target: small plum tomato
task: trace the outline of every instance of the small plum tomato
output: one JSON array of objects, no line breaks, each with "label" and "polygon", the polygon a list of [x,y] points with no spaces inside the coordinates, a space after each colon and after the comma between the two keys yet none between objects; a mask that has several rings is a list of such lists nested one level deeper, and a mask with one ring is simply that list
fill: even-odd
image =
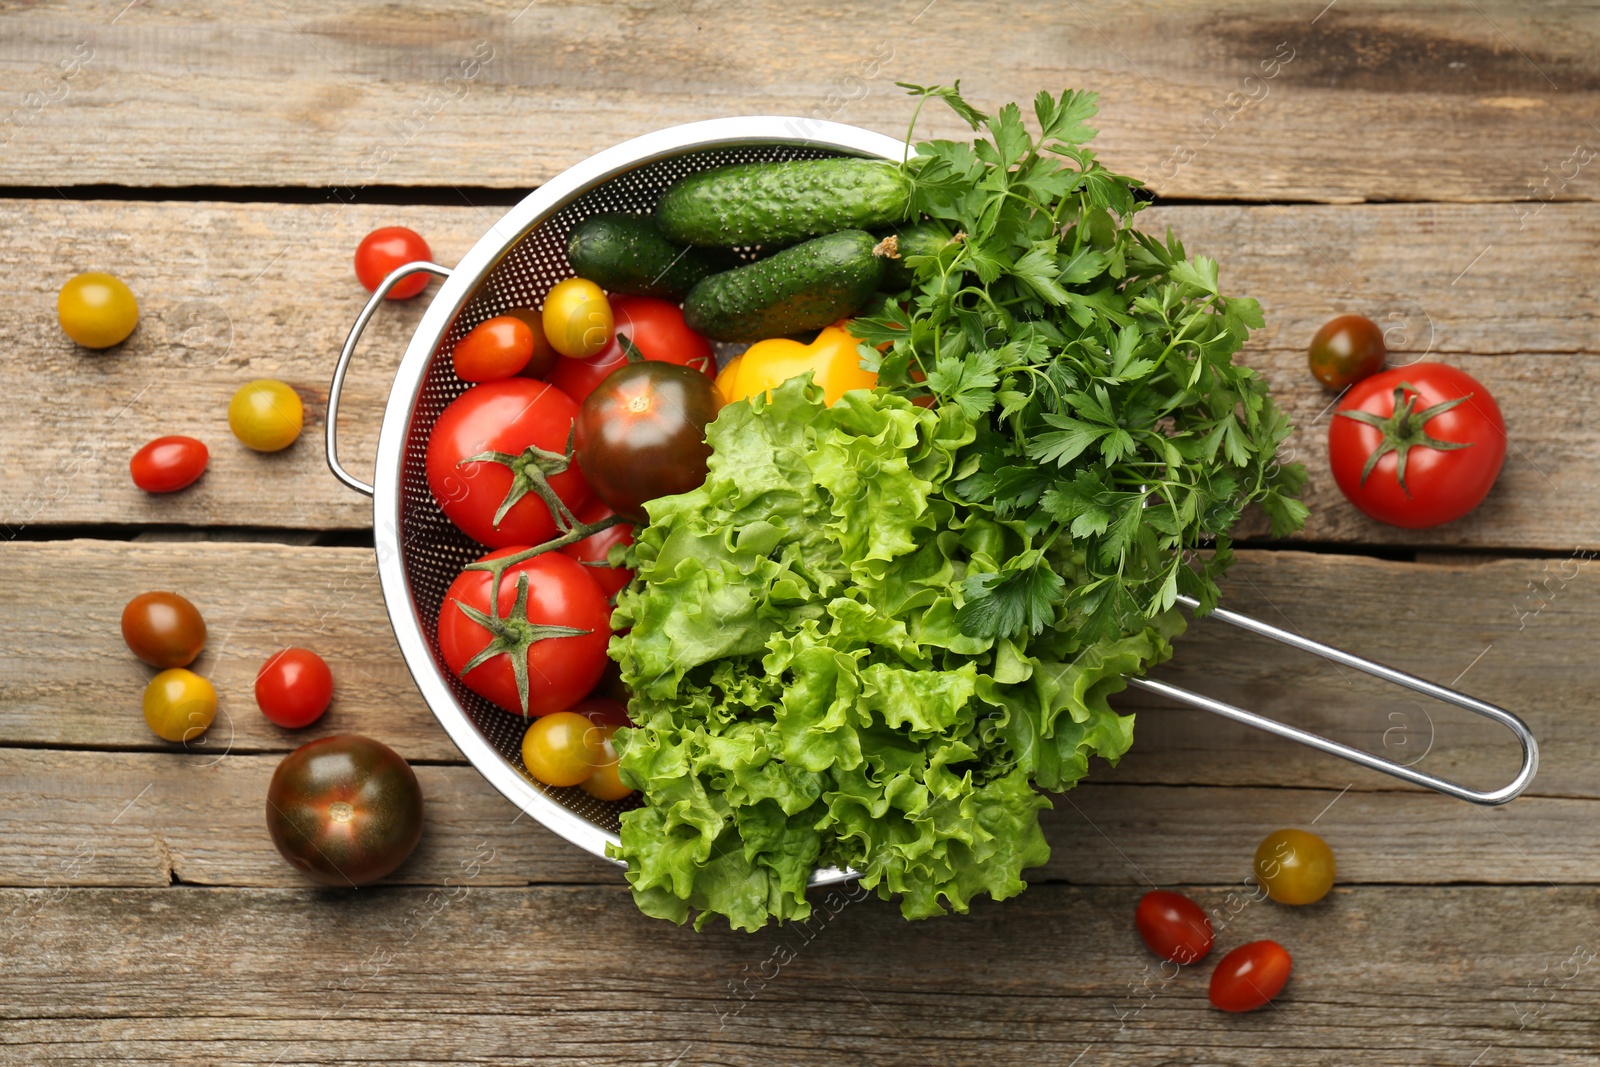
[{"label": "small plum tomato", "polygon": [[156,438],[139,449],[130,460],[130,470],[133,481],[138,488],[151,493],[168,493],[178,491],[194,483],[205,472],[210,454],[204,443],[194,438],[180,435],[169,435]]},{"label": "small plum tomato", "polygon": [[57,304],[59,321],[64,331],[76,343],[86,348],[103,349],[119,344],[131,334],[137,324],[139,315],[137,301],[127,285],[112,275],[100,272],[86,272],[72,278],[59,290]]},{"label": "small plum tomato", "polygon": [[1242,945],[1225,955],[1215,968],[1209,985],[1209,1000],[1214,1007],[1227,1012],[1248,1012],[1264,1006],[1280,993],[1292,972],[1292,957],[1282,946],[1272,940],[1260,940]]},{"label": "small plum tomato", "polygon": [[137,595],[125,605],[121,617],[121,632],[130,650],[142,661],[158,668],[186,667],[193,662],[205,645],[207,630],[202,616],[194,604],[179,594],[160,590]]},{"label": "small plum tomato", "polygon": [[452,351],[453,366],[457,376],[463,380],[476,383],[507,378],[519,373],[532,357],[534,350],[533,334],[525,322],[515,316],[505,315],[489,319],[474,327],[456,343]]},{"label": "small plum tomato", "polygon": [[1162,958],[1181,964],[1191,964],[1205,957],[1213,947],[1214,936],[1210,921],[1200,907],[1188,897],[1176,892],[1157,890],[1146,893],[1136,908],[1135,922],[1141,937],[1149,949]]},{"label": "small plum tomato", "polygon": [[252,450],[267,453],[280,451],[294,442],[301,432],[304,414],[302,402],[293,388],[278,380],[258,379],[247,383],[235,393],[228,407],[228,419],[230,428],[239,441]]},{"label": "small plum tomato", "polygon": [[1256,876],[1272,900],[1291,905],[1310,904],[1322,899],[1331,889],[1335,881],[1336,867],[1333,852],[1324,839],[1314,833],[1297,829],[1281,829],[1270,834],[1261,842],[1255,853],[1254,866]]}]

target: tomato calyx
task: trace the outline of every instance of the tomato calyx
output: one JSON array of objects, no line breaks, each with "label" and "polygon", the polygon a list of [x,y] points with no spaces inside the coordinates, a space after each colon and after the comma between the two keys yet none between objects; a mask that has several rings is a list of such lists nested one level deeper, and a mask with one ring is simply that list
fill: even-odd
[{"label": "tomato calyx", "polygon": [[559,531],[570,531],[577,522],[575,516],[550,485],[549,478],[566,472],[572,465],[574,450],[573,434],[570,430],[564,452],[554,452],[531,444],[519,455],[493,450],[489,450],[464,458],[457,463],[458,468],[470,463],[489,462],[501,464],[512,472],[512,484],[493,517],[492,524],[496,529],[513,506],[530,492],[536,495],[548,509]]},{"label": "tomato calyx", "polygon": [[642,363],[646,358],[627,334],[618,332],[615,335],[615,339],[623,351],[627,363]]},{"label": "tomato calyx", "polygon": [[1400,488],[1410,497],[1410,491],[1405,480],[1409,450],[1421,446],[1443,451],[1449,451],[1472,447],[1473,442],[1451,442],[1436,438],[1427,433],[1426,424],[1432,419],[1472,399],[1474,393],[1441,402],[1420,411],[1415,410],[1420,395],[1413,386],[1403,382],[1395,387],[1392,413],[1386,417],[1370,412],[1355,410],[1338,412],[1339,416],[1352,419],[1373,427],[1382,434],[1382,440],[1369,456],[1360,477],[1360,484],[1364,484],[1380,459],[1391,451],[1397,454],[1396,474]]},{"label": "tomato calyx", "polygon": [[592,630],[557,625],[535,624],[528,620],[529,581],[527,573],[518,574],[517,595],[507,615],[502,618],[492,613],[497,610],[499,575],[491,583],[491,613],[486,613],[459,600],[455,600],[456,608],[492,635],[489,643],[466,663],[458,673],[463,677],[485,662],[500,654],[508,654],[517,686],[522,712],[526,717],[529,708],[528,649],[541,640],[589,635]]}]

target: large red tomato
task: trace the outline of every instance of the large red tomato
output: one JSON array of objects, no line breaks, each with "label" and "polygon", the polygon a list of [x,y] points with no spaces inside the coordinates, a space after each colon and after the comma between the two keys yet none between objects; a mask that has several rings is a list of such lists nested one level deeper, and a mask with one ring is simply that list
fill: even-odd
[{"label": "large red tomato", "polygon": [[1470,512],[1488,493],[1503,466],[1506,448],[1505,422],[1493,397],[1483,385],[1457,368],[1437,363],[1420,363],[1375,374],[1353,385],[1340,403],[1329,429],[1330,462],[1337,485],[1351,502],[1374,519],[1404,528],[1426,528],[1451,521]]},{"label": "large red tomato", "polygon": [[[509,712],[539,717],[566,709],[589,694],[599,680],[606,664],[611,612],[605,596],[581,564],[558,552],[548,552],[506,567],[497,584],[489,571],[464,569],[448,589],[439,617],[438,638],[442,658],[469,688]],[[523,550],[514,546],[486,555],[479,563],[499,559]]]},{"label": "large red tomato", "polygon": [[640,296],[614,295],[609,298],[615,321],[613,340],[598,354],[590,358],[562,360],[550,371],[549,380],[580,404],[604,379],[627,363],[626,351],[616,335],[626,336],[645,359],[693,367],[714,379],[717,371],[714,350],[707,339],[687,326],[678,306],[666,300]]},{"label": "large red tomato", "polygon": [[447,517],[472,538],[487,546],[538,545],[554,537],[558,526],[546,501],[556,500],[570,512],[590,500],[591,491],[581,472],[564,455],[578,407],[569,397],[549,384],[524,378],[511,378],[473,386],[446,407],[435,423],[426,449],[426,474],[430,490]]}]

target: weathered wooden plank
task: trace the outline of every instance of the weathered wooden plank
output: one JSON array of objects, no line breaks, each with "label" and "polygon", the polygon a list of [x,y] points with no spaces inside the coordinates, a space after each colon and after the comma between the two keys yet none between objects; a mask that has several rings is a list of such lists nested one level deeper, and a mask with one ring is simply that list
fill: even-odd
[{"label": "weathered wooden plank", "polygon": [[[404,221],[426,234],[440,260],[451,264],[496,220],[500,209],[24,202],[9,236],[12,253],[0,263],[0,350],[29,354],[13,362],[0,420],[37,429],[0,436],[0,536],[49,523],[178,523],[320,528],[369,526],[371,506],[326,473],[321,442],[326,386],[336,352],[365,295],[352,276],[348,257],[364,232],[385,222]],[[1259,297],[1271,324],[1245,358],[1264,369],[1302,429],[1289,444],[1311,472],[1309,538],[1334,541],[1570,549],[1598,532],[1591,508],[1600,443],[1589,415],[1600,387],[1591,317],[1575,312],[1600,300],[1588,261],[1600,234],[1600,206],[1552,206],[1520,231],[1501,205],[1384,205],[1292,208],[1174,207],[1147,213],[1149,230],[1175,229],[1193,250],[1219,258],[1229,290]],[[1465,366],[1498,395],[1514,444],[1501,482],[1478,513],[1438,530],[1405,533],[1370,522],[1343,501],[1326,470],[1327,396],[1303,369],[1303,349],[1322,320],[1344,311],[1363,311],[1386,325],[1404,363],[1432,353]],[[366,475],[395,367],[427,297],[382,310],[356,358],[344,399],[341,444],[347,467]],[[143,301],[144,322],[125,345],[99,355],[73,346],[55,323],[55,291],[71,272],[107,267],[125,276]],[[244,450],[226,429],[226,402],[242,381],[264,376],[282,377],[306,398],[308,421],[303,439],[283,453],[264,456]],[[186,432],[208,442],[213,456],[207,476],[184,493],[154,498],[134,488],[125,461],[145,441],[164,432]]]},{"label": "weathered wooden plank", "polygon": [[[466,883],[455,892],[394,889],[361,894],[306,891],[99,890],[0,892],[0,905],[19,918],[0,978],[0,1058],[12,1063],[137,1061],[172,1064],[559,1063],[1073,1063],[1249,1065],[1376,1063],[1431,1067],[1592,1063],[1596,890],[1356,887],[1313,907],[1245,906],[1221,931],[1219,951],[1262,936],[1280,940],[1295,957],[1295,974],[1270,1011],[1227,1017],[1206,1006],[1207,964],[1171,976],[1139,944],[1130,919],[1139,890],[1036,886],[1018,900],[977,907],[972,915],[907,925],[887,904],[826,897],[812,926],[742,935],[712,929],[696,934],[640,917],[620,890],[593,888],[489,889]],[[1195,892],[1207,907],[1228,907],[1220,889]]]},{"label": "weathered wooden plank", "polygon": [[[220,1],[197,13],[116,4],[45,12],[29,5],[4,13],[0,62],[9,71],[0,116],[10,184],[463,185],[526,187],[617,141],[676,123],[720,115],[775,114],[841,119],[902,136],[911,108],[893,81],[962,82],[985,108],[1069,85],[1099,90],[1104,98],[1099,146],[1110,164],[1150,180],[1168,195],[1287,199],[1593,198],[1593,109],[1600,78],[1593,45],[1600,22],[1587,5],[1452,2],[1405,11],[1347,4],[1289,12],[1238,1],[1201,10],[1169,0],[1141,5],[1090,2],[1000,10],[974,0],[841,5],[821,11],[777,3],[678,2],[662,5],[459,2],[446,14],[401,8],[340,13],[300,0],[264,8]],[[945,113],[934,113],[922,133],[959,136],[965,129]]]}]

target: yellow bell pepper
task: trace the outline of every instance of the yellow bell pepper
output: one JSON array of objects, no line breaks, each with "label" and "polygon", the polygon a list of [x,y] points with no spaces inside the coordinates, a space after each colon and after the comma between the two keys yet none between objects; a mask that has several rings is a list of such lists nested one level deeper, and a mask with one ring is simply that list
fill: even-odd
[{"label": "yellow bell pepper", "polygon": [[773,388],[792,378],[811,372],[815,384],[823,390],[825,403],[832,406],[845,392],[857,389],[871,389],[877,385],[877,374],[860,368],[859,341],[839,325],[825,327],[810,345],[781,337],[757,342],[723,368],[715,380],[718,390],[728,402],[770,393]]}]

